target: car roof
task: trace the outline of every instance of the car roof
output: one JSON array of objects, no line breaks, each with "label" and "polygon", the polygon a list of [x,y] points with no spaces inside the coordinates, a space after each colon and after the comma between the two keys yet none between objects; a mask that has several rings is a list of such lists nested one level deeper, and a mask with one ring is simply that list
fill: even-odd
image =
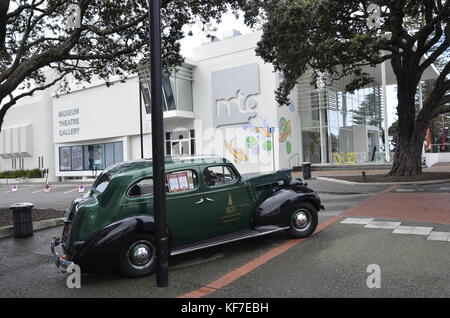
[{"label": "car roof", "polygon": [[[195,166],[206,164],[228,164],[231,162],[226,159],[222,157],[214,156],[179,156],[175,157],[169,156],[164,157],[165,165],[165,170],[168,171],[179,169],[188,168]],[[152,159],[141,159],[137,160],[128,161],[116,164],[105,169],[104,172],[110,175],[133,173],[139,170],[150,169],[149,172],[152,173]]]}]

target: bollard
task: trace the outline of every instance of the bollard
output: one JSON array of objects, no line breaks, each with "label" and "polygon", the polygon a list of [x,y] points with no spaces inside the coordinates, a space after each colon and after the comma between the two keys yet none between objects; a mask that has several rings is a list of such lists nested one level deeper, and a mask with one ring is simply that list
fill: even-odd
[{"label": "bollard", "polygon": [[309,162],[304,162],[302,165],[303,174],[303,178],[306,180],[312,179],[311,178],[311,163]]},{"label": "bollard", "polygon": [[10,209],[11,209],[13,213],[14,227],[14,238],[22,238],[29,237],[33,235],[32,211],[34,205],[31,203],[18,203],[11,205]]}]

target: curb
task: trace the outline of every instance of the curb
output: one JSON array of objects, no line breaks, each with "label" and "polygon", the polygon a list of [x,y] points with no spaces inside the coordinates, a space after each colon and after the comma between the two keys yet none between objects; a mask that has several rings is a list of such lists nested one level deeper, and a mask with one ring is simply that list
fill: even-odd
[{"label": "curb", "polygon": [[341,180],[328,177],[319,177],[319,176],[315,179],[338,183],[350,185],[425,185],[434,184],[449,183],[450,179],[435,180],[427,181],[422,181],[400,182],[354,182],[345,180]]},{"label": "curb", "polygon": [[[33,231],[37,231],[62,225],[64,221],[64,218],[55,218],[57,219],[52,219],[33,222]],[[9,226],[0,227],[0,239],[10,237],[14,235],[14,226],[13,225]]]}]

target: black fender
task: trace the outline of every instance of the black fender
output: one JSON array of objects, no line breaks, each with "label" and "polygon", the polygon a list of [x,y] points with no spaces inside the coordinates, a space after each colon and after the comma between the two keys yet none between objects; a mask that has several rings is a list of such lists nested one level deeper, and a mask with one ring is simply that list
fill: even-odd
[{"label": "black fender", "polygon": [[284,227],[289,226],[290,222],[290,216],[293,210],[297,208],[302,202],[310,202],[316,209],[317,212],[322,208],[319,196],[311,189],[301,182],[294,181],[286,187],[276,192],[271,196],[265,200],[255,209],[254,218],[255,226],[268,225],[276,225]]},{"label": "black fender", "polygon": [[[121,250],[124,244],[137,234],[142,233],[155,233],[155,224],[154,217],[150,215],[135,215],[117,221],[108,225],[96,232],[85,242],[77,248],[76,254],[73,258],[74,262],[81,266],[83,272],[94,270],[107,267],[115,266]],[[169,238],[169,249],[171,245],[172,237],[169,230],[168,236]]]}]

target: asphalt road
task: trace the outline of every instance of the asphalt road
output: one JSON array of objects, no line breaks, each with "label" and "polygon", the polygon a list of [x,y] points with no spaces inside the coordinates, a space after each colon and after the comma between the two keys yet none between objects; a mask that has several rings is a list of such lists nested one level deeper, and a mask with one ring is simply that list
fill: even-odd
[{"label": "asphalt road", "polygon": [[[240,297],[250,298],[281,297],[450,297],[450,242],[430,241],[425,236],[393,234],[391,230],[366,228],[360,225],[341,224],[339,220],[257,267],[240,277],[206,296],[227,298]],[[128,279],[111,272],[82,274],[82,285],[80,289],[69,289],[66,285],[67,276],[55,267],[49,248],[49,242],[53,234],[60,235],[61,227],[36,232],[32,238],[16,240],[12,238],[0,239],[0,297],[177,297],[196,291],[255,260],[273,252],[291,241],[282,233],[247,240],[171,258],[169,270],[169,288],[156,288],[155,275],[143,278]],[[326,210],[320,212],[319,224],[343,217],[343,212],[387,188],[383,186],[350,186],[316,180],[310,180],[309,185],[319,192]],[[65,206],[73,198],[79,195],[70,186],[57,187],[50,193],[35,193],[43,196],[36,201],[44,207]],[[380,267],[380,288],[368,288],[366,281],[370,274],[366,270],[371,263]],[[396,191],[411,191],[450,192],[450,185],[436,185],[423,187],[401,186]],[[433,226],[434,231],[450,232],[450,225],[405,221],[401,225],[420,226]],[[33,201],[31,195],[40,187],[34,187],[13,193],[18,199],[21,195],[27,201]],[[14,196],[2,189],[0,202],[7,205],[4,195]]]},{"label": "asphalt road", "polygon": [[[0,185],[0,208],[9,208],[12,204],[22,202],[30,202],[34,204],[35,208],[50,208],[58,210],[63,210],[67,209],[71,201],[72,200],[80,195],[78,191],[78,184],[75,183],[71,184],[58,184],[50,184],[50,192],[44,192],[44,184],[19,184],[16,192],[11,191],[11,185]],[[89,185],[86,185],[86,192],[90,189]]]},{"label": "asphalt road", "polygon": [[[401,297],[448,297],[450,288],[449,265],[449,243],[428,241],[422,236],[392,234],[390,230],[376,229],[367,229],[362,226],[341,224],[337,222],[317,233],[231,283],[211,293],[208,297]],[[177,297],[198,289],[214,281],[230,272],[289,241],[285,235],[280,233],[269,236],[247,240],[171,258],[169,272],[170,288],[156,288],[155,275],[137,279],[128,279],[112,273],[83,274],[81,289],[70,289],[66,287],[66,275],[55,267],[49,249],[49,240],[53,234],[59,235],[61,231],[59,227],[36,232],[32,238],[17,240],[10,238],[0,240],[0,297]],[[347,191],[351,194],[337,194],[333,186],[310,182],[311,186],[319,190],[327,210],[320,213],[320,223],[334,216],[368,198],[373,194],[354,194],[358,191]],[[369,289],[366,284],[368,274],[366,270],[369,264],[378,264],[381,269],[381,289]],[[439,231],[450,231],[450,226],[434,225]]]},{"label": "asphalt road", "polygon": [[[44,192],[44,184],[19,184],[16,192],[11,192],[11,185],[0,185],[0,208],[9,208],[12,204],[20,202],[30,202],[34,204],[35,208],[50,208],[59,210],[63,210],[67,209],[71,201],[75,198],[81,195],[78,191],[78,183],[68,184],[57,183],[50,185],[50,192]],[[338,201],[341,194],[372,194],[386,188],[383,186],[352,186],[317,180],[309,180],[308,185],[320,194],[329,195],[335,195],[330,202]],[[90,185],[86,184],[86,191],[89,191]]]}]

